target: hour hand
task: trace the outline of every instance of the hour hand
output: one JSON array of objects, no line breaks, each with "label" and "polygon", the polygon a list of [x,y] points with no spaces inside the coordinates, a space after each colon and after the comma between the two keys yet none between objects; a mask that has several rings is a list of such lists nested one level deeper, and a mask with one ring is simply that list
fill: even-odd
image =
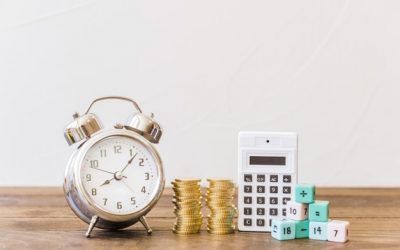
[{"label": "hour hand", "polygon": [[100,185],[100,187],[105,185],[110,184],[111,180],[114,179],[113,177],[112,179],[108,180],[107,179],[104,183]]},{"label": "hour hand", "polygon": [[[110,184],[113,179],[114,179],[116,178],[112,178],[108,180],[107,180],[103,183],[100,185],[100,187],[106,185]],[[127,176],[122,176],[122,178],[127,178]]]}]

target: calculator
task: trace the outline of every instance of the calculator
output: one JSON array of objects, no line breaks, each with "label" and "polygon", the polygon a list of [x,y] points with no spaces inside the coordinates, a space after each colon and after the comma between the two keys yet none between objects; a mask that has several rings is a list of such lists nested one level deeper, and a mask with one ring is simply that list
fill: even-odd
[{"label": "calculator", "polygon": [[297,182],[297,134],[293,132],[240,132],[238,138],[238,229],[241,231],[247,231],[270,232],[272,219],[281,219],[285,217],[287,212],[286,202],[294,198],[294,189]]}]

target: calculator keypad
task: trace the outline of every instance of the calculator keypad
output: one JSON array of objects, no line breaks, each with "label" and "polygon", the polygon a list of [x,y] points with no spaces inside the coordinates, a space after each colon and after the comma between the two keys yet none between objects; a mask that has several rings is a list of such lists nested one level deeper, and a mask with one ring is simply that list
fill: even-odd
[{"label": "calculator keypad", "polygon": [[271,219],[280,219],[286,216],[286,207],[287,201],[291,200],[294,189],[294,185],[293,181],[295,178],[289,174],[250,174],[246,173],[242,175],[242,181],[243,185],[239,187],[239,191],[241,194],[243,207],[239,207],[239,218],[243,225],[243,228],[249,228],[249,231],[270,231]]}]

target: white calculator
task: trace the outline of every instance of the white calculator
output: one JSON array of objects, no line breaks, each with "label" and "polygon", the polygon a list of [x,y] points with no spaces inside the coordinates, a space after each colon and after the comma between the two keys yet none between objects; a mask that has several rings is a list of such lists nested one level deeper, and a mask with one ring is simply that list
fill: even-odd
[{"label": "white calculator", "polygon": [[294,186],[297,182],[297,134],[292,132],[239,132],[238,155],[238,229],[241,231],[249,231],[270,232],[272,219],[280,219],[286,217],[286,202],[294,198]]}]

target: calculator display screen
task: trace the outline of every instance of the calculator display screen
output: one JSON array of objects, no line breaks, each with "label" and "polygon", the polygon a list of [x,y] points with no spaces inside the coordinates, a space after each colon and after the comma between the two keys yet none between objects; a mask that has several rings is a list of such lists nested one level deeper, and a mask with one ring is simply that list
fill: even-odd
[{"label": "calculator display screen", "polygon": [[250,156],[250,165],[278,165],[285,166],[286,164],[286,157],[278,156]]}]

